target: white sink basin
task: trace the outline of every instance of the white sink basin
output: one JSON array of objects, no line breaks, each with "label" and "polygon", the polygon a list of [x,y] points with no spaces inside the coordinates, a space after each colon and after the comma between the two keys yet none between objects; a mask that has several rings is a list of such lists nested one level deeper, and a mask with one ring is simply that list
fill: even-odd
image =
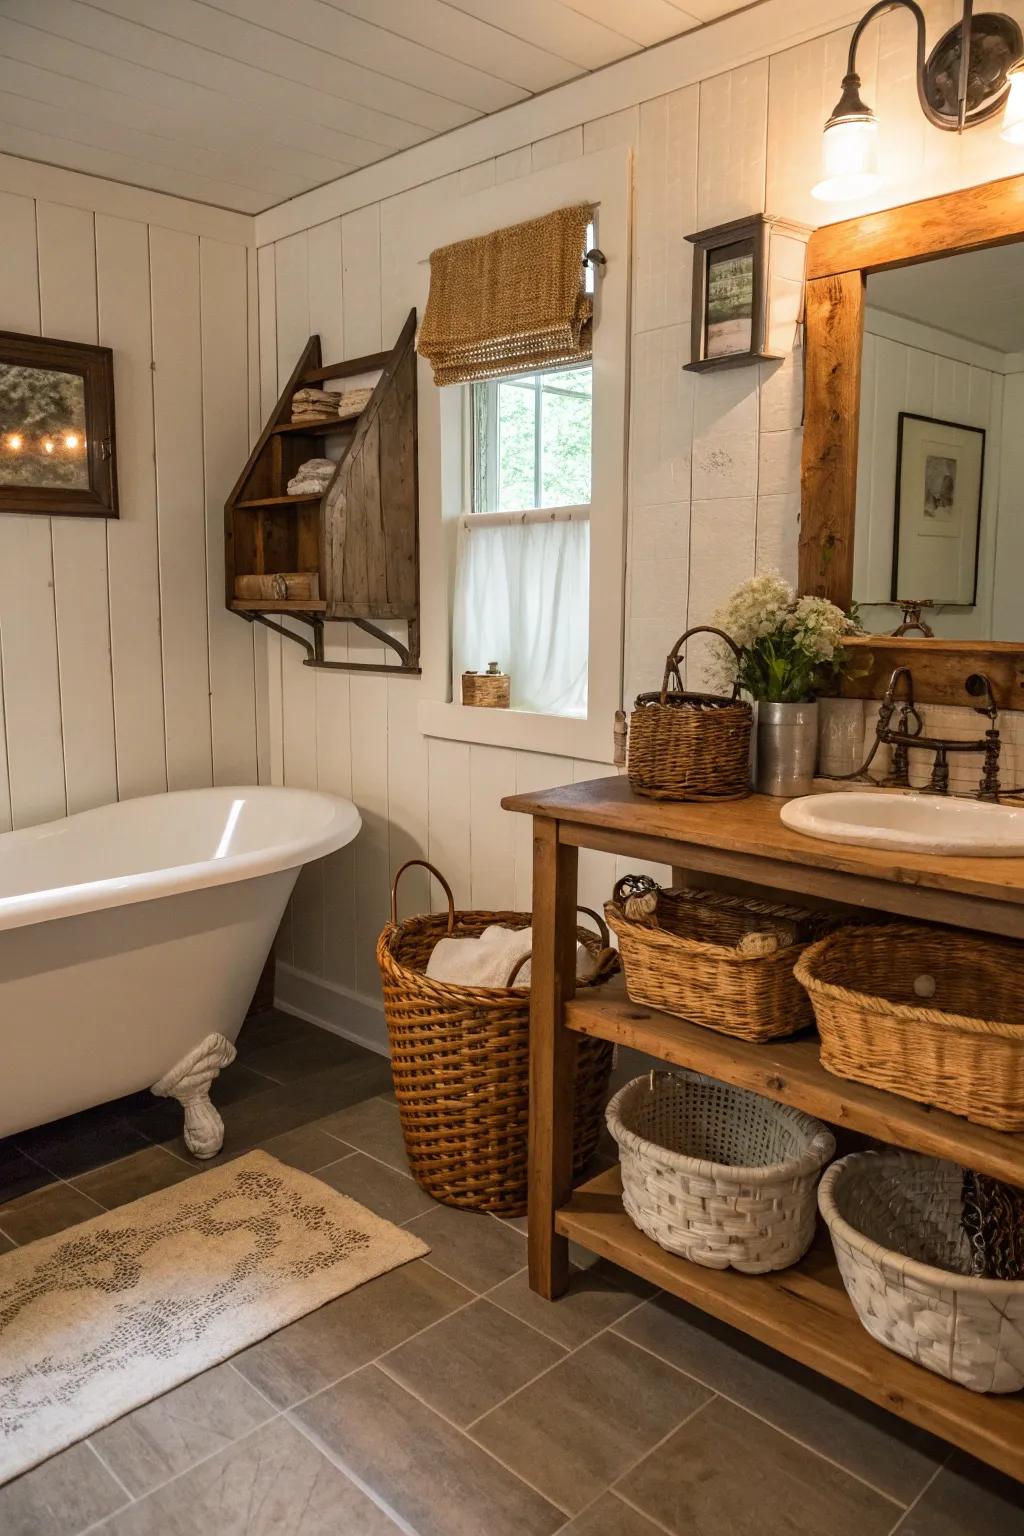
[{"label": "white sink basin", "polygon": [[1015,857],[1024,856],[1024,809],[966,800],[914,793],[900,795],[852,791],[812,795],[787,802],[780,811],[784,825],[815,838],[855,845],[932,854]]}]

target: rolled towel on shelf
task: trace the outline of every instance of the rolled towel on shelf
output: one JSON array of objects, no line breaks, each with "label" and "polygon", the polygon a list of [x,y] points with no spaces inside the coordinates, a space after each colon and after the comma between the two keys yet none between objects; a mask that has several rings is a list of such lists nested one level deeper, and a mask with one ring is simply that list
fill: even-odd
[{"label": "rolled towel on shelf", "polygon": [[[514,930],[491,924],[479,938],[442,937],[435,946],[427,963],[426,976],[433,980],[462,986],[506,988],[519,963],[525,961],[510,984],[517,988],[528,987],[531,977],[531,964],[529,960],[533,945],[532,927]],[[577,944],[577,978],[586,979],[593,975],[594,959],[583,944]]]}]

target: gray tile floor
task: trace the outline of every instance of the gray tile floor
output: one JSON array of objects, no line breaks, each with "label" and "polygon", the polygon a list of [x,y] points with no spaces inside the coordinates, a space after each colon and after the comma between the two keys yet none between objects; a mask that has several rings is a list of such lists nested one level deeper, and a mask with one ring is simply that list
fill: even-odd
[{"label": "gray tile floor", "polygon": [[[569,1295],[555,1305],[542,1302],[526,1285],[523,1224],[438,1207],[409,1179],[386,1062],[293,1018],[273,1012],[245,1025],[237,1063],[220,1080],[217,1093],[229,1131],[222,1160],[259,1145],[424,1236],[432,1254],[325,1306],[0,1489],[0,1533],[18,1536],[396,1536],[852,1536],[1024,1536],[1024,1489],[684,1305],[581,1253]],[[69,1226],[200,1171],[181,1143],[177,1107],[140,1095],[0,1144],[0,1251]]]}]

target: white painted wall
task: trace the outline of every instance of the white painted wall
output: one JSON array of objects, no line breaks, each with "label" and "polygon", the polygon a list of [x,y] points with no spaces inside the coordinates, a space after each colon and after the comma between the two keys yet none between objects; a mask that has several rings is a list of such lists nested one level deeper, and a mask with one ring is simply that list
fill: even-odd
[{"label": "white painted wall", "polygon": [[0,830],[22,827],[124,797],[220,782],[253,782],[257,776],[257,677],[265,694],[262,639],[255,667],[253,634],[223,608],[223,502],[247,455],[250,429],[248,282],[250,219],[0,155],[0,328],[110,346],[114,354],[120,519],[116,520],[0,515]]},{"label": "white painted wall", "polygon": [[[1003,358],[980,347],[965,347],[942,331],[867,311],[863,352],[856,522],[854,589],[866,629],[876,633],[890,633],[900,621],[900,607],[887,602],[891,589],[899,412],[905,411],[986,430],[976,604],[966,608],[941,606],[928,614],[928,622],[938,637],[960,639],[991,639],[993,595],[1002,506],[1001,462],[1004,407]],[[1019,512],[1011,496],[1006,511],[1010,526]],[[1020,433],[1020,418],[1008,428]],[[1024,638],[1024,629],[1011,638]]]},{"label": "white painted wall", "polygon": [[[839,92],[850,29],[864,7],[835,0],[778,0],[387,160],[258,217],[261,375],[265,413],[308,332],[319,329],[328,353],[349,357],[390,342],[404,317],[394,275],[399,249],[425,203],[457,197],[625,142],[636,154],[632,304],[630,449],[625,697],[659,680],[666,649],[687,624],[702,622],[737,581],[768,565],[794,576],[798,531],[801,382],[796,360],[700,376],[681,371],[689,352],[691,253],[686,233],[760,208],[813,224],[824,216],[808,190],[817,177],[821,127]],[[366,830],[355,846],[304,876],[281,937],[280,991],[284,1000],[343,1026],[380,1031],[369,1002],[378,994],[373,943],[386,913],[389,872],[411,855],[427,856],[443,868],[461,904],[526,906],[530,895],[530,827],[498,809],[500,795],[610,772],[606,765],[426,738],[416,730],[418,684],[406,678],[315,675],[301,667],[298,647],[270,642],[271,768],[275,778],[351,792],[364,811]],[[1024,157],[999,141],[997,124],[958,138],[927,128],[913,88],[914,30],[910,17],[897,11],[878,20],[861,51],[865,95],[882,113],[881,161],[890,179],[872,206],[885,206],[1022,170]],[[611,887],[611,860],[583,855],[583,899],[598,906]],[[934,36],[955,20],[953,0],[925,0]],[[403,910],[424,909],[428,891],[415,871],[404,892]],[[1009,0],[1005,9],[1024,20],[1024,0]],[[867,210],[848,204],[832,218]]]}]

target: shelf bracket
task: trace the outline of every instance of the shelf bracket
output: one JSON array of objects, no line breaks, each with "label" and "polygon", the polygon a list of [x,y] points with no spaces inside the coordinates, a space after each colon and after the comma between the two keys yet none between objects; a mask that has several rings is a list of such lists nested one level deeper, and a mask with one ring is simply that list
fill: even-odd
[{"label": "shelf bracket", "polygon": [[304,648],[307,653],[305,664],[311,664],[314,656],[314,648],[311,642],[292,630],[260,613],[245,613],[240,615],[250,623],[256,622],[286,638],[294,641]]},{"label": "shelf bracket", "polygon": [[294,614],[296,619],[311,626],[313,636],[310,640],[261,613],[245,613],[240,615],[250,622],[256,622],[300,645],[306,653],[302,664],[319,670],[384,673],[391,675],[421,675],[418,651],[418,627],[415,621],[409,621],[410,646],[404,645],[396,638],[367,620],[353,619],[332,621],[352,623],[395,652],[399,659],[399,665],[332,661],[325,659],[324,631],[325,619],[305,614]]}]

